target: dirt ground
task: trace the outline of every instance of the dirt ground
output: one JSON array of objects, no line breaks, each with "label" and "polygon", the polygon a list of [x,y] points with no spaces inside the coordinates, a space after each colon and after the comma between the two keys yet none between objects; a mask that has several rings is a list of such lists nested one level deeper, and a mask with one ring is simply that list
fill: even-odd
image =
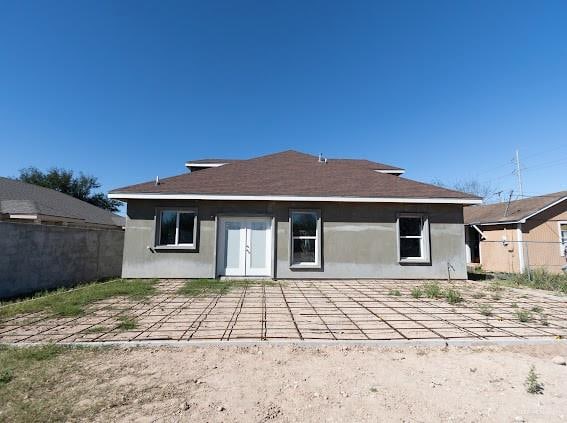
[{"label": "dirt ground", "polygon": [[[50,392],[40,387],[22,397],[37,411],[32,401],[39,401],[44,417],[50,410],[48,401],[59,401],[54,407],[72,406],[60,418],[87,421],[148,421],[234,422],[297,421],[333,422],[356,421],[436,422],[442,421],[467,422],[558,422],[567,419],[567,367],[552,363],[553,356],[567,356],[567,344],[559,343],[548,345],[481,347],[418,347],[388,348],[348,345],[324,346],[302,346],[288,345],[179,347],[82,349],[66,352],[50,363],[52,374],[44,377],[50,381]],[[532,364],[545,388],[542,394],[528,394],[523,384]]]}]

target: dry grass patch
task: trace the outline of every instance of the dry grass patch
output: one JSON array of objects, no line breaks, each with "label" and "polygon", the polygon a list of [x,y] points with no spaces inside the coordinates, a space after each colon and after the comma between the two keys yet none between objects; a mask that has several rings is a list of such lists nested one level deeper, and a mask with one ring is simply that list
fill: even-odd
[{"label": "dry grass patch", "polygon": [[186,281],[183,287],[178,290],[179,294],[191,297],[199,296],[218,295],[222,295],[227,293],[234,289],[256,285],[273,286],[277,286],[277,282],[272,281],[252,280],[230,280],[208,279],[195,279]]},{"label": "dry grass patch", "polygon": [[117,279],[111,281],[99,283],[96,282],[73,289],[63,288],[55,291],[39,294],[32,298],[9,303],[0,307],[0,319],[11,317],[20,314],[44,311],[52,315],[65,316],[73,316],[83,314],[85,306],[94,302],[117,296],[125,296],[137,300],[143,299],[155,293],[156,289],[155,286],[156,280],[128,279]]}]

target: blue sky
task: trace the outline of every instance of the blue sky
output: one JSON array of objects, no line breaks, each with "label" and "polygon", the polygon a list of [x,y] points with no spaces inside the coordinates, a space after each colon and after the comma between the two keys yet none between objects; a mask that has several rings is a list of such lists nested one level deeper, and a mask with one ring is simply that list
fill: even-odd
[{"label": "blue sky", "polygon": [[525,194],[541,194],[567,188],[567,2],[477,1],[418,2],[240,1],[158,1],[92,1],[0,1],[0,175],[14,176],[25,166],[69,168],[98,176],[105,190],[184,172],[184,161],[204,157],[242,158],[289,149],[333,157],[366,158],[407,168],[407,177],[427,182],[438,179],[450,185],[458,180],[476,179],[503,190],[516,189],[512,160],[516,147],[521,151]]}]

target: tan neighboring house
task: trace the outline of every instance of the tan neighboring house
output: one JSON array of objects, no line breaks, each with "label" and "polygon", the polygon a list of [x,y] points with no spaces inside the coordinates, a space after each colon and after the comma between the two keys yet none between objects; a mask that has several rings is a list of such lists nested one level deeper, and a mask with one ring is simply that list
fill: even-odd
[{"label": "tan neighboring house", "polygon": [[529,265],[530,269],[541,268],[557,274],[566,268],[567,232],[567,190],[555,193],[508,202],[486,205],[464,207],[464,217],[467,260],[470,265],[479,264],[485,271],[518,273],[526,271]]}]

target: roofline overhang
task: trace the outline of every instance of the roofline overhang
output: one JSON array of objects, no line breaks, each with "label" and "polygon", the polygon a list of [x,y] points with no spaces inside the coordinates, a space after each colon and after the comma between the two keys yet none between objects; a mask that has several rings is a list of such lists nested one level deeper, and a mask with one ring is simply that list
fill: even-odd
[{"label": "roofline overhang", "polygon": [[109,198],[122,200],[137,199],[187,200],[214,200],[237,201],[295,201],[318,202],[370,203],[405,203],[428,204],[481,204],[483,200],[472,198],[414,198],[392,197],[359,197],[337,196],[301,196],[279,195],[229,195],[207,194],[171,194],[149,193],[125,193],[116,192],[107,194]]},{"label": "roofline overhang", "polygon": [[229,163],[224,162],[208,163],[200,163],[186,162],[185,165],[188,169],[195,168],[209,168],[220,167]]},{"label": "roofline overhang", "polygon": [[405,170],[403,169],[376,169],[375,172],[387,174],[400,175],[405,173]]},{"label": "roofline overhang", "polygon": [[480,222],[473,222],[465,223],[465,225],[481,225],[479,226],[488,225],[498,225],[521,224],[525,224],[527,220],[552,207],[558,204],[567,199],[567,196],[561,198],[530,214],[520,219],[504,221]]}]

